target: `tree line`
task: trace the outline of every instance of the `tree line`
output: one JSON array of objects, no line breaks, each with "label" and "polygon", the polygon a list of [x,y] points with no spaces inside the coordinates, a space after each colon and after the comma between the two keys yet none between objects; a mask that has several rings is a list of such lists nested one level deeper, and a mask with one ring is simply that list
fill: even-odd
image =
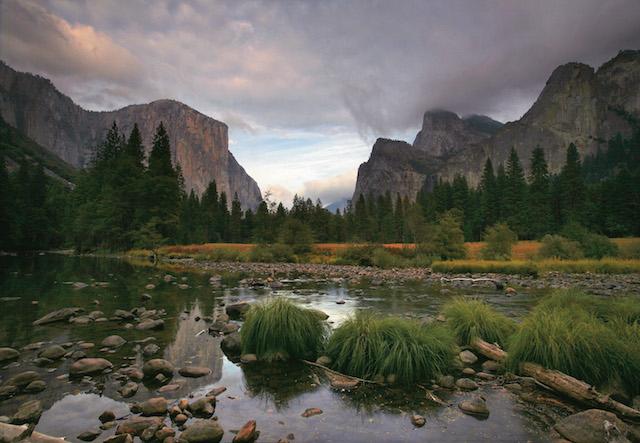
[{"label": "tree line", "polygon": [[343,211],[332,213],[323,207],[322,202],[295,196],[290,208],[272,201],[268,193],[257,208],[243,209],[236,195],[228,196],[212,181],[200,197],[192,191],[186,192],[180,166],[172,161],[169,135],[162,123],[157,127],[148,159],[137,124],[128,135],[123,134],[114,122],[95,152],[95,156],[88,168],[79,172],[72,190],[46,175],[42,165],[25,160],[9,175],[4,157],[0,154],[0,250],[31,250],[71,246],[80,251],[100,249],[119,250],[173,243],[185,244],[210,242],[267,243],[308,241],[325,242],[420,243],[437,241],[439,225],[445,232],[457,225],[467,241],[480,240],[489,227],[499,223],[508,225],[520,239],[538,239],[546,234],[559,232],[568,224],[584,226],[588,230],[609,236],[639,236],[640,229],[640,132],[636,123],[631,137],[615,136],[608,144],[608,148],[582,160],[575,144],[568,145],[565,163],[558,174],[550,174],[543,149],[537,146],[530,159],[530,172],[526,174],[516,151],[512,149],[506,164],[495,165],[487,158],[478,187],[470,186],[464,176],[458,175],[450,182],[440,180],[431,189],[426,181],[415,202],[398,195],[360,196]]}]

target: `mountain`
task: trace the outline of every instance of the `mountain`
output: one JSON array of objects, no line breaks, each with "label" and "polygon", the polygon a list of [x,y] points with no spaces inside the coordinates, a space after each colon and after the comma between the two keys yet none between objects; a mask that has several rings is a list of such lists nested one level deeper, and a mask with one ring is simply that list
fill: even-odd
[{"label": "mountain", "polygon": [[0,116],[9,124],[74,167],[86,167],[92,158],[95,147],[102,139],[114,120],[126,134],[130,131],[134,123],[138,123],[148,154],[156,127],[162,120],[170,136],[173,162],[181,165],[187,191],[192,190],[201,195],[211,181],[216,180],[218,192],[225,192],[230,202],[236,193],[244,208],[255,208],[261,200],[261,192],[256,183],[245,171],[228,150],[228,128],[226,124],[209,117],[182,103],[172,100],[160,100],[145,104],[128,106],[114,111],[98,112],[85,110],[55,88],[51,81],[42,77],[16,71],[0,61]]},{"label": "mountain", "polygon": [[544,148],[550,171],[558,172],[564,163],[567,145],[574,142],[583,156],[607,149],[607,140],[617,133],[629,134],[630,125],[618,112],[622,110],[636,117],[640,116],[640,50],[625,50],[596,70],[582,63],[568,63],[560,66],[553,71],[537,100],[521,119],[503,125],[485,116],[460,117],[452,112],[439,110],[425,112],[422,128],[411,145],[405,142],[379,139],[375,142],[369,160],[360,166],[353,199],[357,199],[360,195],[376,195],[389,192],[394,196],[398,194],[414,199],[424,182],[433,183],[440,179],[450,181],[458,174],[464,175],[472,186],[478,185],[485,160],[491,157],[494,167],[505,162],[513,146],[527,171],[532,150],[539,146]]},{"label": "mountain", "polygon": [[325,206],[325,209],[335,214],[338,210],[343,211],[346,209],[349,203],[350,199],[346,197],[344,197],[329,204]]}]

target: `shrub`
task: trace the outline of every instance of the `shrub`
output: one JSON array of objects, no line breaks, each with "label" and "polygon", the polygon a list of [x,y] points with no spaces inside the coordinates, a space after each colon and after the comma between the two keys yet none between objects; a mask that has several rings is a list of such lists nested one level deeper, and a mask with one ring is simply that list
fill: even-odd
[{"label": "shrub", "polygon": [[464,233],[461,226],[461,214],[456,210],[451,210],[442,214],[435,225],[430,226],[424,240],[419,245],[419,250],[427,255],[439,257],[444,260],[459,259],[466,257],[466,250],[464,242]]},{"label": "shrub", "polygon": [[550,235],[548,234],[543,237],[541,241],[541,246],[538,253],[541,258],[554,258],[568,260],[573,260],[583,258],[583,253],[578,242],[570,240],[564,237],[557,235]]},{"label": "shrub", "polygon": [[579,243],[585,257],[589,258],[598,259],[605,257],[616,257],[619,253],[618,246],[605,236],[591,232],[579,224],[575,223],[570,223],[563,228],[562,233],[563,236]]},{"label": "shrub", "polygon": [[369,379],[378,376],[386,376],[394,374],[400,383],[410,383],[420,380],[428,380],[446,371],[450,366],[453,357],[454,343],[448,331],[436,325],[421,325],[417,321],[388,317],[379,317],[366,313],[359,313],[354,317],[348,319],[337,328],[330,338],[327,347],[327,355],[332,358],[332,368],[350,375]]},{"label": "shrub", "polygon": [[479,300],[461,298],[457,298],[444,306],[443,311],[447,321],[447,325],[460,345],[468,345],[476,338],[480,338],[491,343],[497,343],[504,347],[509,337],[515,330],[515,322],[507,317],[503,314],[496,311],[483,301]]},{"label": "shrub", "polygon": [[288,245],[293,249],[295,254],[302,254],[311,252],[313,243],[313,235],[310,227],[306,224],[296,219],[288,219],[283,225],[280,231],[279,242]]},{"label": "shrub", "polygon": [[337,251],[336,264],[347,264],[363,266],[373,266],[373,253],[380,246],[372,245],[355,245]]},{"label": "shrub", "polygon": [[295,255],[292,248],[287,244],[277,244],[257,244],[251,251],[249,257],[250,261],[255,262],[271,263],[278,262],[285,262],[287,263],[295,261]]},{"label": "shrub", "polygon": [[487,228],[484,234],[484,241],[486,242],[486,246],[482,249],[481,254],[483,259],[492,260],[509,260],[511,257],[513,245],[518,242],[517,234],[509,228],[507,224],[499,223]]},{"label": "shrub", "polygon": [[327,330],[326,325],[313,310],[303,308],[284,298],[272,298],[265,302],[252,305],[246,316],[245,321],[241,329],[241,343],[243,353],[254,353],[260,360],[295,359],[315,359],[323,345]]}]

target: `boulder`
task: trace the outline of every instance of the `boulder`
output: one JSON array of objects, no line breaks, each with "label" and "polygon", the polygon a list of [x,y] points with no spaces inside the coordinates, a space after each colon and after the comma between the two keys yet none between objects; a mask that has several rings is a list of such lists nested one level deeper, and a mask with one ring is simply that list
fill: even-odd
[{"label": "boulder", "polygon": [[52,360],[56,360],[62,358],[67,352],[62,346],[56,345],[52,345],[45,348],[39,353],[39,357],[48,359]]},{"label": "boulder", "polygon": [[2,363],[16,359],[17,359],[20,354],[17,350],[12,348],[6,347],[0,347],[0,363]]},{"label": "boulder", "polygon": [[332,361],[330,357],[324,355],[317,358],[316,363],[323,366],[328,366],[330,365]]},{"label": "boulder", "polygon": [[463,363],[467,365],[473,364],[477,362],[478,358],[474,353],[468,350],[465,350],[459,353],[459,357],[462,362]]},{"label": "boulder", "polygon": [[129,434],[132,436],[141,436],[144,431],[148,428],[152,426],[158,426],[163,423],[163,418],[159,417],[146,417],[134,416],[119,424],[116,430],[116,434]]},{"label": "boulder", "polygon": [[461,378],[457,380],[456,379],[455,385],[459,388],[465,390],[474,390],[478,389],[478,384],[472,380],[467,378]]},{"label": "boulder", "polygon": [[107,337],[101,342],[101,346],[106,347],[113,348],[117,348],[125,344],[126,340],[120,336],[118,335],[112,335]]},{"label": "boulder", "polygon": [[232,319],[239,319],[243,318],[250,308],[251,307],[250,303],[246,302],[241,302],[233,304],[226,305],[225,310],[228,316]]},{"label": "boulder", "polygon": [[210,397],[206,396],[192,402],[188,405],[188,409],[194,416],[207,418],[213,415],[215,411],[216,397]]},{"label": "boulder", "polygon": [[559,421],[554,427],[555,431],[559,433],[562,437],[574,443],[597,443],[614,441],[618,441],[622,442],[628,431],[627,425],[617,418],[616,414],[602,410],[594,409],[590,409],[567,417]]},{"label": "boulder", "polygon": [[37,423],[41,415],[42,415],[43,409],[41,402],[38,400],[31,400],[26,402],[21,405],[16,413],[11,417],[11,423],[21,425],[19,424]]},{"label": "boulder", "polygon": [[28,385],[30,383],[36,380],[40,380],[40,375],[34,371],[26,371],[18,374],[14,376],[7,380],[4,384],[6,386],[14,386],[21,389]]},{"label": "boulder", "polygon": [[157,397],[146,400],[139,405],[140,410],[143,416],[160,416],[166,414],[168,405],[167,400],[163,397]]},{"label": "boulder", "polygon": [[30,383],[24,388],[24,392],[29,393],[37,393],[42,391],[46,389],[47,385],[43,380],[35,380]]},{"label": "boulder", "polygon": [[52,312],[33,322],[33,325],[42,325],[62,321],[68,321],[70,318],[78,313],[84,311],[80,308],[76,307],[69,307],[67,308],[63,308]]},{"label": "boulder", "polygon": [[212,420],[197,420],[190,424],[187,428],[180,436],[180,440],[189,443],[216,443],[220,442],[223,436],[224,432],[223,430],[217,422]]},{"label": "boulder", "polygon": [[499,363],[493,360],[488,360],[482,363],[482,368],[484,372],[487,372],[491,373],[500,371],[502,369],[502,365]]},{"label": "boulder", "polygon": [[490,412],[486,405],[484,398],[478,396],[469,400],[465,400],[461,402],[458,406],[461,411],[466,414],[471,415],[484,417],[488,416]]},{"label": "boulder", "polygon": [[137,393],[138,389],[138,384],[134,382],[128,382],[118,390],[118,391],[123,398],[129,398],[133,396]]},{"label": "boulder", "polygon": [[142,371],[145,378],[155,378],[159,373],[167,377],[172,377],[174,373],[174,368],[172,364],[168,361],[163,359],[153,359],[146,362],[143,366]]},{"label": "boulder", "polygon": [[163,329],[164,327],[164,320],[160,319],[146,319],[137,324],[135,328],[138,330],[154,330]]},{"label": "boulder", "polygon": [[98,429],[92,429],[85,431],[78,435],[77,438],[78,439],[82,441],[92,441],[96,439],[101,433],[102,432]]},{"label": "boulder", "polygon": [[105,439],[103,443],[133,443],[133,439],[131,435],[126,433],[122,433],[124,434],[115,435],[106,439]]},{"label": "boulder", "polygon": [[188,366],[179,369],[179,374],[184,377],[192,378],[196,378],[206,376],[211,374],[211,370],[209,368],[205,367]]},{"label": "boulder", "polygon": [[102,412],[100,416],[98,418],[101,423],[105,423],[114,421],[116,418],[116,416],[114,412],[110,410],[105,410],[107,411]]},{"label": "boulder", "polygon": [[104,371],[113,367],[112,363],[105,359],[101,358],[83,358],[76,361],[71,365],[69,372],[71,376],[82,376],[100,373]]},{"label": "boulder", "polygon": [[241,340],[239,332],[235,332],[225,336],[221,342],[221,348],[226,355],[233,356],[239,356],[241,353]]},{"label": "boulder", "polygon": [[18,394],[19,390],[16,386],[8,385],[4,386],[0,386],[0,400],[2,400],[10,398]]},{"label": "boulder", "polygon": [[259,434],[256,430],[256,420],[250,420],[242,426],[242,427],[238,432],[233,439],[233,443],[253,443],[257,439]]}]

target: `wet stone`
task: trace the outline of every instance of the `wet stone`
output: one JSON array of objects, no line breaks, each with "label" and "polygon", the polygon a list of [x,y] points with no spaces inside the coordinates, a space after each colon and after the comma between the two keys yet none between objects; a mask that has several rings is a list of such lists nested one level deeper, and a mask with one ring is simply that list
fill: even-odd
[{"label": "wet stone", "polygon": [[107,337],[101,342],[101,346],[109,348],[116,348],[121,346],[125,344],[126,340],[120,336],[118,335],[112,335]]},{"label": "wet stone", "polygon": [[206,376],[211,374],[211,370],[209,368],[205,367],[188,366],[179,369],[179,374],[184,377],[192,378],[196,378]]},{"label": "wet stone", "polygon": [[317,408],[307,408],[301,415],[301,416],[306,418],[322,414],[323,412],[321,409]]},{"label": "wet stone", "polygon": [[458,405],[460,410],[465,413],[471,415],[480,416],[484,417],[489,415],[490,412],[483,397],[477,396],[472,399],[463,401]]},{"label": "wet stone", "polygon": [[137,393],[138,389],[138,384],[134,382],[128,382],[122,387],[118,390],[121,396],[125,398],[129,398],[133,396]]},{"label": "wet stone", "polygon": [[167,377],[173,376],[174,371],[174,367],[169,361],[162,359],[153,359],[146,362],[143,366],[142,371],[145,377],[152,378],[156,377],[157,375],[161,374]]},{"label": "wet stone", "polygon": [[45,382],[41,380],[35,380],[28,384],[23,390],[27,393],[37,393],[42,391],[46,389],[47,386]]},{"label": "wet stone", "polygon": [[241,428],[233,439],[233,443],[252,443],[257,439],[259,434],[256,430],[256,420],[251,420],[246,423]]},{"label": "wet stone", "polygon": [[21,405],[16,413],[12,417],[11,422],[14,424],[37,423],[41,415],[42,415],[43,409],[41,402],[38,400],[33,400],[25,402]]},{"label": "wet stone", "polygon": [[426,421],[424,417],[420,415],[412,415],[411,419],[411,423],[416,427],[421,427],[425,425]]},{"label": "wet stone", "polygon": [[111,422],[115,420],[116,416],[114,412],[110,410],[105,410],[107,411],[102,412],[100,416],[98,418],[101,423]]},{"label": "wet stone", "polygon": [[75,376],[81,376],[94,374],[103,372],[113,367],[112,363],[105,359],[101,358],[83,358],[73,363],[70,368],[70,375]]},{"label": "wet stone", "polygon": [[462,362],[463,363],[469,365],[473,364],[477,362],[478,358],[474,353],[468,350],[465,350],[459,353],[459,357]]},{"label": "wet stone", "polygon": [[77,436],[78,439],[84,441],[92,441],[96,439],[101,433],[101,431],[97,429],[92,429],[83,432]]},{"label": "wet stone", "polygon": [[17,350],[12,348],[6,347],[0,347],[0,363],[2,363],[17,359],[20,354]]},{"label": "wet stone", "polygon": [[180,440],[183,440],[189,443],[218,443],[222,439],[224,432],[218,423],[212,420],[196,420],[188,426],[186,430],[180,435]]},{"label": "wet stone", "polygon": [[478,384],[472,380],[467,378],[461,378],[457,380],[456,379],[455,385],[459,388],[465,390],[474,390],[478,389]]}]

